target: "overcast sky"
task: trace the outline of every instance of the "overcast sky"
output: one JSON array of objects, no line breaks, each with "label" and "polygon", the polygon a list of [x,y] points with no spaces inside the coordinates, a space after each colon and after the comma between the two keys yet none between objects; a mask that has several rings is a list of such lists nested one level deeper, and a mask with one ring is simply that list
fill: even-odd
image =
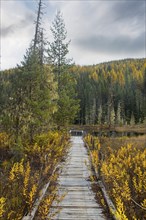
[{"label": "overcast sky", "polygon": [[[68,39],[72,39],[69,48],[70,53],[69,56],[74,60],[76,64],[85,65],[126,58],[146,58],[146,2],[142,0],[78,0],[54,1],[44,0],[46,7],[44,11],[46,12],[43,19],[43,25],[46,31],[46,36],[49,41],[53,41],[51,36],[50,27],[55,16],[57,10],[61,10],[65,23],[68,35]],[[1,2],[1,60],[1,69],[4,69],[14,67],[21,62],[26,51],[34,35],[34,21],[36,18],[37,0],[0,0]]]}]

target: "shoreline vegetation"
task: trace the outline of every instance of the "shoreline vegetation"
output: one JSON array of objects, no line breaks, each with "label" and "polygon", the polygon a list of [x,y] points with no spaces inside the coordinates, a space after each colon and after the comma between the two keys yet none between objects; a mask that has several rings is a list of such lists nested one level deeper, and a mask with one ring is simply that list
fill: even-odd
[{"label": "shoreline vegetation", "polygon": [[108,131],[125,132],[134,132],[138,134],[139,133],[141,133],[146,134],[146,124],[142,123],[144,124],[130,125],[103,125],[105,124],[101,125],[71,125],[67,127],[64,128],[69,130],[73,129],[78,130],[82,130],[86,131],[90,133],[90,132],[94,132],[98,131],[97,132],[102,130],[103,131]]}]

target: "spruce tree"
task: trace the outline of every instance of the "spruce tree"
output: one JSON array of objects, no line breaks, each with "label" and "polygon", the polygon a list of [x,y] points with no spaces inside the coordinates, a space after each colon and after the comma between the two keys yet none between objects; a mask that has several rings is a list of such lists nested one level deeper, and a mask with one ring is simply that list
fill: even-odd
[{"label": "spruce tree", "polygon": [[98,111],[98,124],[101,124],[102,120],[102,105],[100,104]]},{"label": "spruce tree", "polygon": [[55,18],[53,23],[52,24],[51,30],[54,40],[52,43],[49,43],[48,54],[48,55],[49,64],[52,64],[54,68],[54,72],[57,76],[58,82],[59,82],[60,75],[64,73],[66,69],[71,62],[71,60],[66,58],[67,55],[69,51],[68,48],[70,41],[66,41],[67,36],[67,32],[66,30],[64,21],[62,15],[60,11],[58,11]]},{"label": "spruce tree", "polygon": [[[19,118],[18,122],[23,121],[23,124],[21,125],[22,131],[20,135],[21,139],[26,137],[29,138],[29,141],[32,142],[35,134],[42,132],[52,125],[52,116],[56,110],[57,89],[57,85],[54,81],[54,76],[52,72],[51,67],[44,65],[44,49],[45,45],[41,26],[42,4],[41,0],[39,2],[35,33],[34,37],[28,50],[27,51],[23,61],[22,61],[20,66],[18,66],[19,76],[21,79],[21,84],[19,80],[16,87],[22,92],[16,97],[19,99],[21,94],[23,94],[23,98],[21,98],[22,102],[23,110],[21,114],[22,115],[18,114]],[[20,122],[17,127],[18,129],[20,126]],[[18,137],[18,131],[17,134]]]},{"label": "spruce tree", "polygon": [[38,6],[38,10],[36,24],[34,39],[33,38],[32,44],[28,50],[27,54],[22,64],[23,71],[23,75],[25,79],[26,85],[26,91],[25,100],[27,108],[27,123],[28,131],[30,135],[30,141],[32,141],[35,134],[44,131],[46,128],[51,126],[52,122],[52,116],[56,110],[57,90],[57,85],[54,80],[54,76],[52,72],[51,67],[45,65],[44,60],[45,43],[44,38],[43,30],[41,26],[43,12],[42,11],[42,0],[40,0]]},{"label": "spruce tree", "polygon": [[66,41],[67,35],[67,33],[62,15],[60,11],[58,11],[54,21],[52,24],[51,30],[54,40],[52,43],[49,43],[48,54],[48,63],[53,67],[53,71],[56,79],[58,83],[58,94],[59,98],[58,103],[58,111],[56,114],[56,121],[58,125],[63,125],[68,124],[73,122],[75,118],[79,108],[79,103],[76,97],[77,97],[76,90],[76,81],[70,71],[71,61],[71,60],[66,58],[69,52],[68,48],[70,41]]}]

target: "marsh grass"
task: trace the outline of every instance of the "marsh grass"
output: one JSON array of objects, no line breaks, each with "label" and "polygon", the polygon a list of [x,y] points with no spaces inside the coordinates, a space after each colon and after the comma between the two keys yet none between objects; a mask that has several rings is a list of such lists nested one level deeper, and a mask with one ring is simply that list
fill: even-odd
[{"label": "marsh grass", "polygon": [[99,139],[101,144],[102,150],[102,151],[106,151],[109,147],[113,149],[113,150],[117,150],[122,146],[126,146],[127,144],[131,144],[135,147],[139,149],[142,149],[146,147],[146,134],[144,135],[142,135],[135,137],[136,136],[130,137],[125,136],[121,137],[100,137]]}]

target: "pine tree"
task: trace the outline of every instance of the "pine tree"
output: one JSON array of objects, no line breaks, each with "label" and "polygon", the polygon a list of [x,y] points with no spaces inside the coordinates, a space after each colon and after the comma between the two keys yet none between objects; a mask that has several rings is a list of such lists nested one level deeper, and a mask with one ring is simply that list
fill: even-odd
[{"label": "pine tree", "polygon": [[68,48],[70,41],[66,42],[67,34],[67,33],[62,15],[60,11],[58,11],[54,21],[51,28],[52,33],[54,38],[53,42],[49,44],[48,53],[48,63],[53,67],[53,71],[56,79],[58,83],[58,94],[59,98],[58,103],[58,111],[56,114],[56,120],[57,124],[62,125],[68,124],[73,122],[77,114],[79,107],[79,102],[76,97],[77,97],[76,90],[76,80],[75,80],[73,75],[70,73],[69,69],[71,65],[71,60],[67,59],[67,55],[69,52]]},{"label": "pine tree", "polygon": [[[16,119],[12,121],[14,125],[15,123],[16,143],[19,135],[22,139],[28,137],[32,143],[34,135],[43,131],[52,124],[52,116],[56,110],[57,90],[57,85],[54,81],[54,76],[52,72],[51,67],[44,65],[44,47],[43,34],[41,26],[42,5],[42,1],[40,0],[38,7],[38,11],[37,18],[35,34],[30,46],[25,55],[24,59],[21,63],[21,66],[18,66],[18,73],[16,79],[19,77],[20,79],[15,83],[16,91],[12,97],[13,103],[16,99],[17,101],[15,106],[16,116],[14,115]],[[23,108],[20,107],[23,106]],[[22,111],[19,110],[22,109]]]},{"label": "pine tree", "polygon": [[115,113],[114,108],[112,108],[110,116],[110,121],[111,125],[114,125],[115,123]]},{"label": "pine tree", "polygon": [[121,114],[121,104],[119,101],[118,105],[117,110],[115,117],[115,122],[117,125],[121,125],[122,121]]},{"label": "pine tree", "polygon": [[54,73],[56,74],[58,81],[59,85],[58,85],[60,88],[60,81],[59,79],[61,74],[63,74],[66,70],[68,66],[71,62],[71,60],[66,58],[66,57],[69,52],[68,47],[70,43],[70,41],[67,41],[66,43],[67,33],[62,15],[60,11],[58,11],[55,18],[53,23],[52,24],[51,30],[54,40],[52,43],[49,43],[48,54],[49,65],[50,64],[52,64],[54,68]]},{"label": "pine tree", "polygon": [[130,125],[134,125],[135,123],[135,118],[133,112],[132,112],[130,121]]},{"label": "pine tree", "polygon": [[57,85],[54,81],[54,76],[52,72],[51,67],[44,65],[44,59],[45,43],[43,34],[43,30],[41,27],[41,21],[43,13],[42,12],[42,0],[40,0],[38,6],[38,10],[36,24],[34,39],[33,38],[32,44],[28,50],[23,62],[22,61],[22,65],[24,81],[26,83],[25,94],[26,115],[27,127],[27,131],[30,135],[30,140],[32,143],[33,137],[36,133],[41,132],[52,123],[52,116],[56,110],[57,90]]},{"label": "pine tree", "polygon": [[40,44],[41,35],[42,33],[41,29],[42,30],[41,26],[42,14],[43,16],[42,7],[42,0],[39,0],[38,6],[37,17],[37,18],[35,22],[35,33],[33,43],[33,47],[35,51],[36,47]]},{"label": "pine tree", "polygon": [[102,120],[102,105],[100,105],[98,112],[98,123],[101,124]]},{"label": "pine tree", "polygon": [[23,107],[24,109],[23,102],[23,91],[22,89],[23,83],[20,72],[18,69],[12,69],[5,73],[5,71],[3,75],[1,72],[2,82],[1,86],[2,91],[1,95],[1,105],[0,110],[1,110],[0,114],[1,126],[3,126],[3,130],[8,133],[10,134],[14,134],[15,140],[15,142],[18,142],[18,138],[20,133],[21,133],[22,125],[23,118],[21,117],[23,113]]}]

